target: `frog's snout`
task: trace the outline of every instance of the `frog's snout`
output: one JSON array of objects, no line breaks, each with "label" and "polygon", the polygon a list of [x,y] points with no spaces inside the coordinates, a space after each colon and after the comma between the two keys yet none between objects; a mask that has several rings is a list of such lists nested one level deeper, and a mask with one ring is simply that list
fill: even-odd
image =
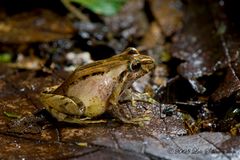
[{"label": "frog's snout", "polygon": [[155,68],[155,63],[148,63],[150,64],[146,64],[142,67],[143,71],[147,73],[151,71]]},{"label": "frog's snout", "polygon": [[155,68],[155,64],[154,60],[150,57],[148,55],[148,57],[142,60],[142,70],[145,72],[149,72]]}]

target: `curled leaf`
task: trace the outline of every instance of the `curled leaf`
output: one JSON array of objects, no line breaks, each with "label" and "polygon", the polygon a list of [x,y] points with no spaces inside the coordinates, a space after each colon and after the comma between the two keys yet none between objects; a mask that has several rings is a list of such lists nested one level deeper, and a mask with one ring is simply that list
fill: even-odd
[{"label": "curled leaf", "polygon": [[121,8],[126,1],[127,0],[100,0],[102,1],[96,0],[71,0],[71,2],[74,2],[80,4],[85,7],[89,9],[95,13],[100,14],[107,16],[110,16],[116,14]]}]

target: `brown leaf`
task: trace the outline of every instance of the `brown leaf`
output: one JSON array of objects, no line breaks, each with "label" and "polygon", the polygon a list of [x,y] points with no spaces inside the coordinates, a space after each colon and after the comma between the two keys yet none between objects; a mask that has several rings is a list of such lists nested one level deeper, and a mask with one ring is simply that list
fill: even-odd
[{"label": "brown leaf", "polygon": [[74,32],[74,30],[72,24],[65,18],[63,18],[50,11],[46,10],[34,10],[36,11],[22,13],[20,14],[9,17],[5,17],[5,19],[4,20],[0,22],[0,32],[1,36],[0,38],[0,42],[5,43],[18,43],[41,42],[47,42],[59,39],[70,38]]},{"label": "brown leaf", "polygon": [[[150,122],[145,124],[142,126],[121,123],[113,121],[113,117],[107,117],[108,123],[104,124],[82,125],[77,125],[61,123],[59,122],[55,123],[47,122],[48,126],[43,127],[38,125],[39,119],[34,119],[33,113],[34,113],[38,110],[34,105],[32,99],[26,95],[35,95],[44,87],[51,84],[53,85],[58,83],[58,81],[54,81],[54,75],[48,75],[48,77],[43,78],[34,76],[35,71],[27,71],[16,74],[17,70],[13,72],[8,71],[9,68],[5,68],[6,73],[8,73],[8,77],[3,78],[2,81],[6,83],[0,89],[4,90],[8,89],[12,91],[6,95],[5,93],[1,92],[1,97],[3,97],[0,102],[1,109],[0,120],[0,131],[2,143],[0,147],[2,158],[7,158],[7,156],[11,155],[15,158],[21,157],[30,158],[35,158],[40,155],[42,158],[57,157],[65,158],[72,157],[84,157],[89,158],[88,154],[89,152],[90,157],[110,157],[114,154],[123,157],[129,156],[133,158],[148,159],[148,155],[145,155],[146,146],[154,144],[164,145],[167,142],[162,142],[162,135],[168,135],[174,137],[180,135],[184,135],[187,133],[180,115],[176,114],[164,118],[160,118],[160,111],[159,106],[147,104],[138,101],[137,107],[129,106],[130,102],[121,104],[122,114],[133,114],[139,115],[147,113],[151,118]],[[20,115],[30,117],[21,120],[16,123],[10,123],[10,119],[2,114],[5,111],[10,111]],[[77,145],[79,143],[83,143],[87,145],[83,147]],[[9,144],[10,141],[14,141],[14,145]],[[8,130],[9,124],[13,127]],[[32,88],[29,86],[35,86]],[[14,150],[20,150],[17,152]]]},{"label": "brown leaf", "polygon": [[183,15],[181,8],[182,7],[182,3],[178,0],[149,0],[151,10],[154,17],[158,23],[160,25],[165,36],[170,36],[177,31],[181,29],[182,25],[182,21]]}]

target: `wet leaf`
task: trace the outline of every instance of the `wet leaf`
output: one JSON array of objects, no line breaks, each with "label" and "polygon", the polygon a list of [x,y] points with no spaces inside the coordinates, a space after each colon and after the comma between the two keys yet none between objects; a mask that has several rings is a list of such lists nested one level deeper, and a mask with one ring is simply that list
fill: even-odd
[{"label": "wet leaf", "polygon": [[150,4],[150,8],[154,17],[155,18],[157,23],[160,25],[161,29],[165,36],[170,36],[182,28],[182,25],[183,13],[181,9],[182,7],[182,2],[179,0],[151,0],[149,2]]},{"label": "wet leaf", "polygon": [[[237,72],[231,67],[228,67],[227,70],[227,72],[225,76],[223,81],[221,82],[219,86],[214,92],[211,96],[211,98],[214,102],[218,102],[224,98],[228,98],[229,97],[233,94],[240,90],[240,86],[239,75],[235,73]],[[240,69],[239,67],[238,70]]]},{"label": "wet leaf", "polygon": [[[175,37],[174,42],[172,49],[173,56],[185,61],[178,66],[178,72],[184,77],[189,80],[189,82],[195,90],[199,93],[203,93],[209,91],[210,88],[206,88],[202,82],[197,80],[198,79],[204,76],[210,76],[221,69],[226,68],[228,64],[231,60],[227,59],[226,51],[224,48],[224,44],[221,36],[216,29],[216,22],[218,20],[211,16],[208,16],[212,14],[211,10],[208,10],[206,6],[199,1],[186,5],[185,12],[185,24],[182,31],[179,35]],[[235,57],[235,52],[229,52],[229,57]],[[205,27],[198,27],[203,26]]]},{"label": "wet leaf", "polygon": [[72,24],[65,18],[61,17],[53,12],[48,10],[39,9],[31,12],[26,12],[17,14],[12,16],[6,17],[0,22],[0,42],[5,43],[13,43],[17,44],[33,42],[47,42],[59,39],[70,38],[74,32],[74,30]]},{"label": "wet leaf", "polygon": [[[122,8],[119,13],[113,16],[103,17],[105,23],[109,28],[109,29],[112,33],[110,41],[108,44],[110,46],[118,51],[122,51],[123,50],[127,47],[127,43],[131,43],[131,46],[135,46],[139,40],[139,38],[143,36],[147,30],[148,24],[147,18],[144,12],[143,13],[144,7],[144,0],[128,0],[127,2]],[[114,38],[114,37],[118,37],[119,38]]]},{"label": "wet leaf", "polygon": [[[225,98],[229,97],[235,93],[240,89],[239,73],[239,61],[237,60],[239,49],[239,40],[240,36],[236,26],[226,18],[226,13],[221,7],[214,3],[210,3],[207,5],[211,6],[212,10],[208,10],[200,1],[186,5],[185,16],[185,25],[181,33],[176,38],[172,49],[174,58],[176,57],[185,61],[178,66],[178,72],[184,77],[189,80],[189,82],[198,93],[213,92],[211,98],[214,102],[218,102]],[[216,77],[219,83],[216,81],[210,85],[205,85],[207,82],[200,81],[199,79],[205,76],[215,76],[222,73],[223,81]],[[198,27],[203,26],[205,27]]]},{"label": "wet leaf", "polygon": [[145,34],[141,43],[141,44],[144,48],[148,48],[147,49],[155,47],[158,44],[163,44],[164,40],[164,36],[161,30],[161,28],[156,22],[152,22],[148,28],[148,30]]},{"label": "wet leaf", "polygon": [[[1,95],[0,106],[3,106],[3,110],[11,110],[22,115],[27,116],[22,119],[12,122],[4,116],[0,115],[1,124],[0,125],[0,133],[4,139],[3,144],[15,139],[15,145],[1,145],[2,154],[3,158],[9,154],[16,158],[19,157],[35,157],[40,154],[44,157],[59,157],[66,158],[75,156],[80,157],[88,157],[88,154],[81,155],[81,153],[85,153],[86,150],[91,149],[89,155],[94,156],[102,156],[106,157],[118,154],[124,157],[126,156],[135,157],[142,159],[148,158],[143,151],[146,145],[152,145],[152,143],[161,145],[162,141],[161,136],[166,135],[170,135],[173,137],[180,135],[184,135],[188,132],[184,129],[184,124],[179,114],[174,114],[170,116],[166,116],[161,119],[160,116],[160,109],[157,105],[145,104],[142,102],[138,102],[136,107],[130,106],[131,102],[121,104],[122,114],[126,116],[146,114],[152,119],[142,126],[121,123],[112,120],[112,117],[106,116],[108,123],[87,125],[77,125],[46,121],[51,116],[45,117],[46,119],[36,118],[36,116],[31,113],[38,111],[35,100],[30,98],[40,92],[41,88],[55,84],[59,84],[58,81],[54,81],[56,75],[49,75],[43,78],[34,76],[36,71],[27,70],[18,74],[15,72],[11,72],[12,68],[4,69],[5,73],[9,73],[7,77],[1,79],[7,84],[1,88]],[[19,146],[21,146],[21,152],[13,152],[9,150],[4,151],[4,149],[16,150]],[[26,148],[30,147],[34,145],[36,150],[30,150]],[[44,128],[41,124],[48,124]],[[58,143],[63,143],[60,148]],[[106,149],[109,153],[109,155],[105,153]],[[151,153],[151,148],[147,150]],[[64,151],[59,153],[62,148]],[[99,150],[95,153],[95,149]],[[12,82],[15,80],[14,85]],[[7,92],[4,90],[10,90]]]},{"label": "wet leaf", "polygon": [[102,1],[96,0],[70,0],[73,2],[78,3],[89,9],[98,14],[107,15],[105,16],[110,16],[116,14],[121,8],[126,1],[127,0],[100,0]]},{"label": "wet leaf", "polygon": [[[226,9],[225,13],[221,7],[217,7],[212,4],[212,7],[215,7],[215,10],[213,10],[213,16],[218,22],[216,25],[218,32],[221,32],[220,36],[221,42],[222,47],[225,58],[225,61],[227,61],[227,65],[225,69],[225,73],[224,78],[220,83],[219,86],[212,95],[211,98],[213,101],[218,102],[224,99],[228,98],[232,95],[236,94],[240,89],[240,71],[239,50],[239,46],[240,34],[238,28],[238,22],[233,22],[231,21],[233,17],[228,17],[228,19],[224,18],[227,16],[228,12],[232,12],[231,11],[232,10],[228,8],[230,11],[227,10]],[[234,5],[234,3],[230,3],[227,5]],[[231,16],[235,16],[237,15],[233,15]]]}]

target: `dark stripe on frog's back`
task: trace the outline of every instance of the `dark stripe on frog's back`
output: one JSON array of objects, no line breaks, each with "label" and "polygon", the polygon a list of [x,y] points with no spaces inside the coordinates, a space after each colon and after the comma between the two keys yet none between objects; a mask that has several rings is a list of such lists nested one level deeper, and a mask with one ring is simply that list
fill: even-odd
[{"label": "dark stripe on frog's back", "polygon": [[130,59],[126,58],[126,56],[117,55],[115,56],[114,56],[110,58],[102,60],[97,61],[81,66],[77,67],[75,71],[73,72],[76,72],[80,70],[83,70],[88,69],[92,67],[94,67],[98,65],[100,66],[104,66],[112,64],[118,64],[119,66],[120,62],[125,62],[131,59],[129,58]]},{"label": "dark stripe on frog's back", "polygon": [[[83,66],[79,66],[61,85],[53,92],[56,94],[65,95],[66,90],[66,86],[73,85],[74,83],[78,83],[78,82],[87,78],[90,76],[103,74],[108,72],[112,69],[122,64],[127,63],[128,60],[120,58],[121,57],[115,57],[111,59],[111,61],[106,60],[102,60],[91,63]],[[97,68],[95,67],[98,66]],[[72,81],[73,80],[75,81]]]},{"label": "dark stripe on frog's back", "polygon": [[101,72],[94,72],[91,74],[90,74],[83,76],[79,77],[76,81],[73,81],[69,84],[72,85],[73,85],[79,82],[79,81],[87,79],[89,77],[100,75],[102,75],[106,72],[99,71]]},{"label": "dark stripe on frog's back", "polygon": [[122,83],[124,79],[128,72],[129,71],[123,71],[122,74],[121,72],[118,80],[121,84]]},{"label": "dark stripe on frog's back", "polygon": [[[111,69],[115,66],[113,65],[117,66],[120,65],[124,63],[128,63],[133,55],[130,56],[124,52],[124,53],[116,55],[107,59],[96,61],[92,63],[87,64],[82,66],[80,66],[77,68],[76,69],[71,75],[73,76],[77,75],[75,73],[81,70],[82,70],[82,72],[79,72],[83,77],[85,73],[83,72],[84,70],[88,69],[88,73],[89,71],[93,66],[94,68],[94,70],[91,72],[94,72],[95,71],[95,66],[100,66],[97,68],[101,68],[102,71],[102,68],[106,68]],[[108,67],[111,65],[112,65],[112,67]],[[109,71],[105,71],[103,72],[107,72]]]}]

